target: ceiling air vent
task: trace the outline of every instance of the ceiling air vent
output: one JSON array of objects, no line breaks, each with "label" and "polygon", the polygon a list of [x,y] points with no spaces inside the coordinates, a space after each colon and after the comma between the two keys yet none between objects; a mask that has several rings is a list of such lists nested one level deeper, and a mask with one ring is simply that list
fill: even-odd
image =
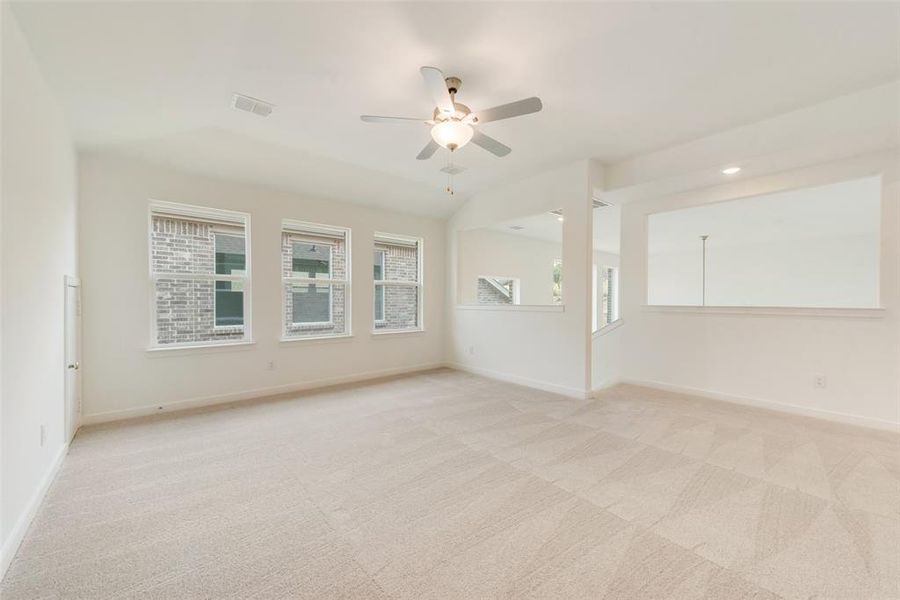
[{"label": "ceiling air vent", "polygon": [[610,203],[597,199],[598,198],[593,198],[593,209],[595,209],[612,206]]},{"label": "ceiling air vent", "polygon": [[272,113],[274,105],[259,99],[235,93],[233,97],[232,105],[235,109],[249,112],[262,117],[266,117]]},{"label": "ceiling air vent", "polygon": [[524,230],[524,227],[520,225],[512,225],[508,227],[510,228],[509,229],[517,231]]}]

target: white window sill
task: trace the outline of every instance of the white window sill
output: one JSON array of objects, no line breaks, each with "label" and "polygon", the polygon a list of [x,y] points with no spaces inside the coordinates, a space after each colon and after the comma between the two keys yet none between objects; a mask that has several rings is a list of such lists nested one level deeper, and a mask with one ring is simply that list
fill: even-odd
[{"label": "white window sill", "polygon": [[642,311],[647,312],[693,314],[718,314],[752,316],[816,317],[837,318],[868,318],[873,319],[884,318],[886,313],[885,308],[838,308],[816,307],[768,307],[712,306],[642,305]]},{"label": "white window sill", "polygon": [[247,341],[225,342],[202,344],[176,344],[150,347],[145,351],[152,356],[176,356],[186,354],[195,354],[214,353],[234,351],[248,350],[257,343],[251,339]]},{"label": "white window sill", "polygon": [[370,334],[374,337],[405,335],[403,334],[409,335],[420,334],[425,332],[424,328],[411,328],[409,329],[389,329],[373,330]]},{"label": "white window sill", "polygon": [[494,305],[488,304],[457,304],[456,308],[460,310],[491,311],[524,312],[565,312],[565,304],[553,305],[513,305],[509,304],[505,305],[501,304]]},{"label": "white window sill", "polygon": [[608,324],[593,332],[592,337],[594,339],[606,335],[624,325],[624,320],[620,318]]},{"label": "white window sill", "polygon": [[317,342],[340,341],[340,340],[347,341],[353,338],[353,335],[349,333],[342,333],[344,334],[322,335],[316,335],[292,337],[283,337],[280,339],[280,343],[285,344],[291,344],[299,342]]}]

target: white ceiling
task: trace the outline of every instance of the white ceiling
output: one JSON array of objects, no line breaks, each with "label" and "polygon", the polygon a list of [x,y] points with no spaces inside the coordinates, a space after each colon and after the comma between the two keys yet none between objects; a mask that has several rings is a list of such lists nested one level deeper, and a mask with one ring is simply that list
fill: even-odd
[{"label": "white ceiling", "polygon": [[881,177],[868,177],[826,185],[798,189],[649,215],[648,221],[648,249],[651,254],[670,252],[693,251],[700,247],[700,235],[708,235],[717,246],[732,246],[753,245],[821,238],[841,238],[849,236],[867,236],[877,244],[881,212]]},{"label": "white ceiling", "polygon": [[[89,149],[113,149],[212,175],[238,178],[413,212],[446,216],[471,194],[509,179],[590,156],[611,163],[899,78],[900,4],[822,3],[440,3],[60,3],[15,3],[14,11],[70,120],[78,146]],[[476,110],[538,94],[545,104],[542,113],[484,125],[482,130],[514,148],[511,155],[500,160],[471,145],[460,150],[455,161],[468,169],[457,178],[457,197],[445,197],[442,155],[423,162],[413,159],[429,138],[427,128],[362,124],[360,113],[426,117],[432,108],[417,71],[421,65],[434,65],[464,80],[458,99]],[[273,101],[277,110],[266,120],[228,108],[233,91]]]},{"label": "white ceiling", "polygon": [[[562,223],[558,220],[558,216],[548,212],[508,220],[488,228],[495,231],[557,243],[562,243],[563,238]],[[614,205],[594,209],[592,230],[593,234],[593,250],[619,255],[620,249],[621,207]],[[510,229],[515,226],[523,229]]]}]

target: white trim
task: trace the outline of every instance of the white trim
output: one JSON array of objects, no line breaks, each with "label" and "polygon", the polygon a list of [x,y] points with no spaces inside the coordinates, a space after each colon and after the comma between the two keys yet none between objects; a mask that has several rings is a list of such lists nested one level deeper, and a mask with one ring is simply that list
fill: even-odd
[{"label": "white trim", "polygon": [[425,329],[421,327],[416,328],[396,329],[385,329],[387,328],[372,330],[371,333],[373,336],[378,337],[389,335],[416,334],[425,332]]},{"label": "white trim", "polygon": [[165,201],[149,199],[150,213],[158,213],[162,216],[166,216],[205,220],[211,222],[220,222],[235,225],[242,225],[248,229],[250,214],[245,212],[222,209]]},{"label": "white trim", "polygon": [[279,341],[280,343],[289,344],[295,342],[310,342],[317,341],[340,340],[349,340],[355,336],[345,333],[339,334],[331,334],[315,335],[291,337],[281,337]]},{"label": "white trim", "polygon": [[0,549],[0,581],[4,577],[18,550],[29,528],[49,489],[59,472],[69,448],[68,443],[62,445],[25,507],[22,513],[11,529],[6,540]]},{"label": "white trim", "polygon": [[819,317],[840,318],[884,318],[887,311],[883,308],[792,307],[720,306],[676,305],[642,305],[642,311],[649,312],[695,314],[723,314],[753,316]]},{"label": "white trim", "polygon": [[592,338],[595,339],[605,335],[624,325],[624,319],[619,318],[612,322],[597,330],[592,333]]},{"label": "white trim", "polygon": [[343,384],[356,383],[387,377],[437,369],[445,366],[442,362],[437,362],[397,368],[377,370],[342,376],[324,378],[271,387],[259,388],[226,394],[192,398],[171,402],[160,405],[153,405],[93,414],[83,416],[82,425],[89,425],[146,416],[251,400],[289,393],[309,391]]},{"label": "white trim", "polygon": [[345,235],[351,230],[345,227],[328,225],[285,218],[282,221],[282,232],[297,234],[302,234],[306,233],[323,235],[335,239],[343,239]]},{"label": "white trim", "polygon": [[565,312],[565,304],[547,305],[496,305],[484,304],[480,305],[476,304],[457,304],[455,309],[464,310],[485,310],[498,311],[521,312]]},{"label": "white trim", "polygon": [[691,395],[713,400],[813,418],[874,429],[891,431],[900,433],[900,423],[874,418],[774,401],[740,396],[685,386],[650,380],[623,378],[621,383],[645,387],[681,394]]},{"label": "white trim", "polygon": [[206,352],[216,352],[232,350],[248,350],[257,343],[253,340],[238,340],[240,341],[201,343],[188,345],[184,344],[173,344],[158,346],[148,347],[145,351],[152,356],[175,356],[185,354],[200,354]]},{"label": "white trim", "polygon": [[590,398],[592,395],[592,391],[583,389],[568,387],[545,381],[500,372],[455,362],[451,362],[446,365],[451,368],[470,373],[497,380],[511,383],[562,395],[568,397],[581,400]]}]

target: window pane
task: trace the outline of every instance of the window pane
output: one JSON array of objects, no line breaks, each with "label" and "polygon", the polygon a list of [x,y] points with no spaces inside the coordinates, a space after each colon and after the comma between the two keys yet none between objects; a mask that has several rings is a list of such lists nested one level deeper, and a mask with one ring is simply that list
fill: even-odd
[{"label": "window pane", "polygon": [[414,286],[385,284],[376,286],[376,290],[382,288],[384,312],[384,320],[375,323],[376,329],[410,329],[418,327],[418,288]]},{"label": "window pane", "polygon": [[384,310],[384,286],[379,285],[375,287],[374,306],[375,321],[383,321],[385,317]]},{"label": "window pane", "polygon": [[[161,345],[185,343],[199,343],[217,341],[235,341],[243,338],[243,291],[236,291],[218,287],[233,282],[167,279],[158,279],[155,288],[157,343]],[[216,319],[214,306],[220,293],[225,295],[226,313],[231,321],[226,325],[237,325],[223,330],[216,328]]]},{"label": "window pane", "polygon": [[215,245],[215,274],[243,274],[246,270],[246,263],[245,244],[244,237],[228,234],[214,233]]},{"label": "window pane", "polygon": [[209,224],[170,217],[154,216],[152,220],[151,245],[151,256],[152,270],[157,273],[213,273],[213,250],[212,229]]},{"label": "window pane", "polygon": [[216,327],[240,326],[244,324],[243,315],[243,287],[242,282],[222,281],[215,281],[215,323]]},{"label": "window pane", "polygon": [[289,284],[284,285],[285,303],[285,336],[290,337],[319,336],[345,333],[345,286],[341,284],[322,283],[298,284]]},{"label": "window pane", "polygon": [[294,242],[292,248],[292,276],[322,279],[331,278],[332,245],[303,242]]},{"label": "window pane", "polygon": [[401,281],[416,282],[418,277],[418,248],[416,244],[392,244],[376,241],[376,254],[383,253],[383,267],[384,275],[383,279],[391,281]]},{"label": "window pane", "polygon": [[385,252],[382,250],[374,250],[374,278],[376,281],[384,279],[385,270],[384,272]]},{"label": "window pane", "polygon": [[561,283],[562,275],[562,263],[561,259],[555,259],[553,266],[553,286],[552,290],[553,292],[552,296],[554,304],[560,304],[562,301]]}]

